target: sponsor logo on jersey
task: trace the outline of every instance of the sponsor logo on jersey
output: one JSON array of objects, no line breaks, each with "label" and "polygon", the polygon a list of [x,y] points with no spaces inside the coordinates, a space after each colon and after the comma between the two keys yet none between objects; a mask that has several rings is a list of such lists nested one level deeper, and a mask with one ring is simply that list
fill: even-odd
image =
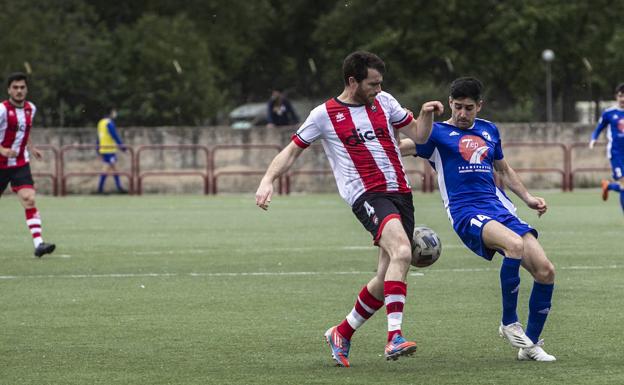
[{"label": "sponsor logo on jersey", "polygon": [[364,143],[367,141],[372,141],[376,139],[383,138],[388,138],[389,136],[384,128],[376,128],[373,130],[369,130],[363,131],[359,129],[351,129],[351,135],[345,138],[344,143],[350,146],[356,146]]},{"label": "sponsor logo on jersey", "polygon": [[340,122],[345,120],[346,119],[343,113],[341,112],[339,113],[337,113],[335,117],[336,122]]},{"label": "sponsor logo on jersey", "polygon": [[619,120],[618,121],[617,126],[618,130],[622,133],[624,133],[624,118]]},{"label": "sponsor logo on jersey", "polygon": [[448,135],[451,136],[455,136],[460,135],[457,131],[453,131]]},{"label": "sponsor logo on jersey", "polygon": [[481,164],[482,160],[486,158],[489,148],[486,144],[482,138],[474,135],[466,135],[459,140],[459,151],[463,158],[471,164]]},{"label": "sponsor logo on jersey", "polygon": [[478,172],[491,173],[491,165],[482,162],[487,156],[489,148],[483,138],[475,135],[465,135],[459,139],[458,145],[459,147],[459,152],[463,159],[469,163],[458,166],[458,174]]}]

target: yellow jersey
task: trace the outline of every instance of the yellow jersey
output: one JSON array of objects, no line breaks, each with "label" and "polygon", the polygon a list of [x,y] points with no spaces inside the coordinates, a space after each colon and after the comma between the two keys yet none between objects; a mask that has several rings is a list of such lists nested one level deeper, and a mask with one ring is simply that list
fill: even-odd
[{"label": "yellow jersey", "polygon": [[[113,154],[117,152],[117,142],[113,135],[117,136],[114,123],[110,118],[104,118],[99,121],[97,126],[98,136],[99,149],[98,150],[100,154]],[[109,125],[111,126],[109,129]]]}]

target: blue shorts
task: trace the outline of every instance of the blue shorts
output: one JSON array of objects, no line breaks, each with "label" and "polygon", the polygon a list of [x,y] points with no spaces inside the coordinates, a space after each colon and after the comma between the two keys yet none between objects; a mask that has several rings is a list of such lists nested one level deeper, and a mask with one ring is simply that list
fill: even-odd
[{"label": "blue shorts", "polygon": [[612,175],[614,180],[618,180],[622,178],[623,177],[624,167],[624,157],[617,157],[613,156],[610,160],[612,169]]},{"label": "blue shorts", "polygon": [[500,223],[517,234],[522,236],[530,232],[537,238],[539,233],[529,225],[520,219],[501,204],[489,204],[483,207],[471,206],[464,206],[454,209],[452,216],[454,230],[466,246],[476,254],[487,260],[492,260],[496,251],[504,255],[502,251],[488,248],[483,241],[482,236],[482,231],[485,224],[490,221],[494,220]]},{"label": "blue shorts", "polygon": [[111,165],[116,163],[117,161],[117,159],[116,154],[112,153],[108,153],[110,154],[101,154],[102,158],[102,160],[104,163],[111,164]]}]

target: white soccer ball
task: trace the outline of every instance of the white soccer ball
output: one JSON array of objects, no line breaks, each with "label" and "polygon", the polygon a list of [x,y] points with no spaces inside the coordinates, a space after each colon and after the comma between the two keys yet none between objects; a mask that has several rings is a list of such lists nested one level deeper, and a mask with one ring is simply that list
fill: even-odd
[{"label": "white soccer ball", "polygon": [[441,242],[437,234],[430,228],[423,226],[419,226],[414,229],[412,244],[412,258],[411,265],[421,268],[430,266],[436,261],[437,261],[441,254]]}]

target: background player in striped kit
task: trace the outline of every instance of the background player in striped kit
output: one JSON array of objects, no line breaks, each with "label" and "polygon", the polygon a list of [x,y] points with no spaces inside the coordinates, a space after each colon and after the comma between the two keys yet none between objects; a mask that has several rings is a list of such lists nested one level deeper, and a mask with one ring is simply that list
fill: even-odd
[{"label": "background player in striped kit", "polygon": [[[499,131],[493,123],[476,117],[483,104],[481,83],[477,78],[466,77],[457,79],[451,84],[449,102],[452,117],[444,123],[435,123],[432,134],[426,143],[416,145],[409,139],[401,140],[402,154],[416,155],[428,159],[437,172],[440,191],[447,213],[455,231],[468,248],[487,260],[491,260],[497,250],[504,256],[500,272],[503,312],[498,334],[508,339],[512,346],[519,348],[518,360],[555,361],[555,357],[543,351],[543,341],[539,339],[550,310],[554,286],[555,270],[537,239],[537,231],[516,216],[516,208],[503,191],[496,186],[493,172],[494,168],[502,179],[505,185],[541,216],[548,209],[544,199],[531,195],[513,170],[504,159]],[[534,277],[533,287],[529,301],[529,312],[526,334],[519,322],[516,310],[520,285],[519,269],[521,265]]]},{"label": "background player in striped kit", "polygon": [[602,190],[602,199],[606,201],[608,198],[608,191],[612,191],[619,192],[622,210],[624,211],[624,83],[620,83],[616,88],[616,96],[617,105],[607,109],[603,113],[591,137],[589,148],[593,149],[595,143],[603,130],[609,125],[606,135],[608,141],[607,146],[607,157],[610,161],[612,169],[612,175],[614,182],[610,182],[607,180],[602,180],[601,184]]},{"label": "background player in striped kit", "polygon": [[380,90],[386,65],[380,58],[370,52],[358,51],[347,56],[343,63],[344,89],[340,95],[315,108],[293,136],[291,142],[273,159],[256,192],[256,204],[266,210],[273,194],[273,182],[287,171],[303,150],[316,140],[321,140],[333,171],[340,194],[352,208],[355,215],[372,235],[375,243],[381,248],[376,275],[361,289],[353,309],[339,325],[329,328],[325,334],[333,358],[339,366],[351,366],[348,358],[351,336],[373,313],[385,304],[388,323],[388,340],[384,354],[388,360],[411,354],[416,350],[416,343],[405,339],[401,330],[406,292],[406,277],[411,259],[410,240],[414,225],[414,214],[411,191],[401,159],[395,129],[400,129],[417,143],[425,142],[431,133],[434,113],[442,113],[443,105],[438,101],[424,103],[416,120],[389,94]]},{"label": "background player in striped kit", "polygon": [[30,132],[37,107],[32,103],[25,100],[28,92],[27,76],[22,73],[12,73],[7,80],[9,99],[4,101],[0,105],[0,195],[2,194],[10,182],[12,189],[16,193],[25,211],[27,225],[31,233],[35,249],[33,254],[38,257],[54,252],[55,244],[43,242],[40,216],[35,204],[35,190],[29,163],[29,154],[32,153],[38,160],[42,158],[42,154],[30,144]]}]

